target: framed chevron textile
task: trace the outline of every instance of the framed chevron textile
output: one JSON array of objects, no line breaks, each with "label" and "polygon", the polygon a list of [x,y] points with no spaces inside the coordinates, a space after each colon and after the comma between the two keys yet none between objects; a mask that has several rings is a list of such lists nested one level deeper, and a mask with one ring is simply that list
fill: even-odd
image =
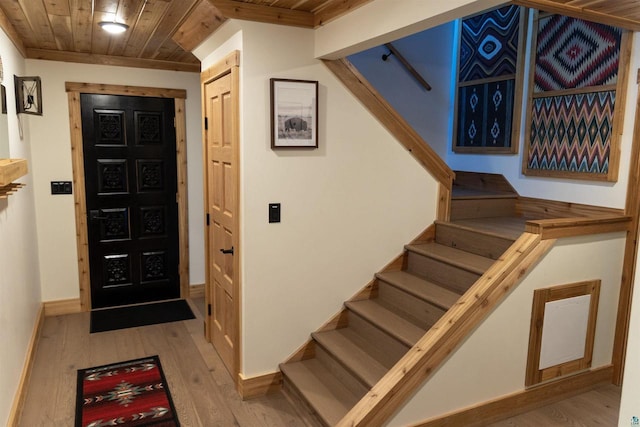
[{"label": "framed chevron textile", "polygon": [[526,149],[523,158],[523,173],[527,175],[605,181],[616,181],[618,176],[619,144],[624,112],[624,103],[630,55],[630,38],[628,32],[608,25],[594,23],[564,16],[539,12],[534,20],[534,32],[532,52],[532,72],[530,78],[527,123],[525,138]]},{"label": "framed chevron textile", "polygon": [[534,98],[531,117],[529,161],[527,166],[531,169],[565,171],[602,175],[606,175],[609,169],[610,145],[616,91],[603,91],[560,96]]},{"label": "framed chevron textile", "polygon": [[518,148],[519,126],[522,86],[524,47],[526,29],[525,8],[511,5],[495,9],[463,19],[460,24],[456,94],[456,110],[454,123],[453,151],[460,153],[516,153]]}]

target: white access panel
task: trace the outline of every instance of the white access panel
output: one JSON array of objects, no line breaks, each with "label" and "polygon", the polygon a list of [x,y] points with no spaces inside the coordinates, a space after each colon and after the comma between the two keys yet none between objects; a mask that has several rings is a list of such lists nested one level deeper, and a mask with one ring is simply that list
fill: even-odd
[{"label": "white access panel", "polygon": [[545,306],[539,369],[541,370],[567,362],[584,358],[591,295],[583,295],[581,296],[547,302]]}]

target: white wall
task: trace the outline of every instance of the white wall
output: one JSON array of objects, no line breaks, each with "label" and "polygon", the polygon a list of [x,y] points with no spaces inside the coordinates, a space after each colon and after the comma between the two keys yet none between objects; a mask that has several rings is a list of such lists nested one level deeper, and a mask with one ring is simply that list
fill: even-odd
[{"label": "white wall", "polygon": [[380,46],[349,56],[349,60],[380,93],[385,99],[422,137],[444,160],[450,148],[450,112],[453,108],[450,90],[453,55],[453,21],[401,39],[392,44],[430,85],[432,90],[428,91],[416,81],[396,57],[391,56],[384,62],[381,56],[390,52],[386,47]]},{"label": "white wall", "polygon": [[46,301],[79,297],[75,220],[73,196],[50,195],[50,181],[61,180],[72,180],[72,171],[68,104],[65,82],[81,82],[183,89],[187,89],[186,111],[188,180],[190,273],[190,283],[195,284],[204,283],[203,207],[201,145],[201,103],[198,73],[190,73],[56,62],[39,60],[27,60],[27,74],[40,76],[42,80],[43,115],[29,117],[33,156],[33,171],[37,211],[36,220],[38,235],[42,284],[42,299]]},{"label": "white wall", "polygon": [[591,236],[561,239],[507,297],[478,327],[473,334],[450,357],[390,422],[388,426],[405,426],[453,411],[524,390],[533,290],[588,280],[601,279],[601,286],[592,363],[592,368],[607,366],[611,364],[625,237],[624,233],[612,233],[595,237]]},{"label": "white wall", "polygon": [[[0,353],[0,425],[6,425],[25,361],[27,348],[30,340],[41,299],[40,294],[40,280],[34,199],[33,173],[16,180],[27,185],[5,200],[0,200],[0,342],[2,346]],[[25,130],[23,139],[20,139],[15,104],[13,74],[26,76],[24,60],[4,33],[0,30],[0,52],[4,74],[3,83],[6,87],[8,113],[9,139],[9,153],[11,157],[27,159],[29,168],[33,170],[31,147],[28,126],[31,118],[23,117],[23,123]]]},{"label": "white wall", "polygon": [[[342,302],[350,297],[373,278],[373,274],[402,251],[402,247],[429,225],[435,217],[437,187],[434,180],[345,89],[321,63],[313,58],[314,31],[238,21],[242,34],[241,90],[241,172],[242,324],[242,374],[249,376],[275,371],[278,365],[308,339],[309,334],[340,310]],[[270,148],[269,105],[269,78],[319,80],[319,148],[315,150],[275,151]],[[267,215],[269,202],[282,202],[282,223],[269,225]],[[220,58],[224,53],[211,52]],[[272,47],[287,46],[286,50]]]}]

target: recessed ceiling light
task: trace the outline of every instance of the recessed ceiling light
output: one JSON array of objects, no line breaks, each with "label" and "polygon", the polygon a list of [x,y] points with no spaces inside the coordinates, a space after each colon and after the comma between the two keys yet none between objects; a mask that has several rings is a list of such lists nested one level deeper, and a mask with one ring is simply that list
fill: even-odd
[{"label": "recessed ceiling light", "polygon": [[129,27],[129,26],[123,23],[116,22],[110,21],[101,21],[103,22],[99,22],[100,27],[106,31],[112,34],[119,34],[125,32]]}]

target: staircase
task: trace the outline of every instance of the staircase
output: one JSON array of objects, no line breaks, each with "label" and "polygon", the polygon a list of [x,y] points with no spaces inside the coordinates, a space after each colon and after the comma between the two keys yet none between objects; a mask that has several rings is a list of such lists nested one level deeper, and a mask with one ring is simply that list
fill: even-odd
[{"label": "staircase", "polygon": [[468,222],[479,216],[489,218],[514,215],[515,203],[508,192],[488,191],[472,184],[454,187],[451,216],[461,223],[436,221],[424,238],[406,246],[400,261],[384,271],[377,273],[374,282],[367,292],[345,303],[343,311],[331,325],[311,334],[311,339],[300,356],[280,365],[284,378],[284,387],[292,399],[297,400],[313,414],[319,425],[332,426],[338,423],[347,413],[458,300],[480,277],[515,241],[515,236],[477,227]]}]

